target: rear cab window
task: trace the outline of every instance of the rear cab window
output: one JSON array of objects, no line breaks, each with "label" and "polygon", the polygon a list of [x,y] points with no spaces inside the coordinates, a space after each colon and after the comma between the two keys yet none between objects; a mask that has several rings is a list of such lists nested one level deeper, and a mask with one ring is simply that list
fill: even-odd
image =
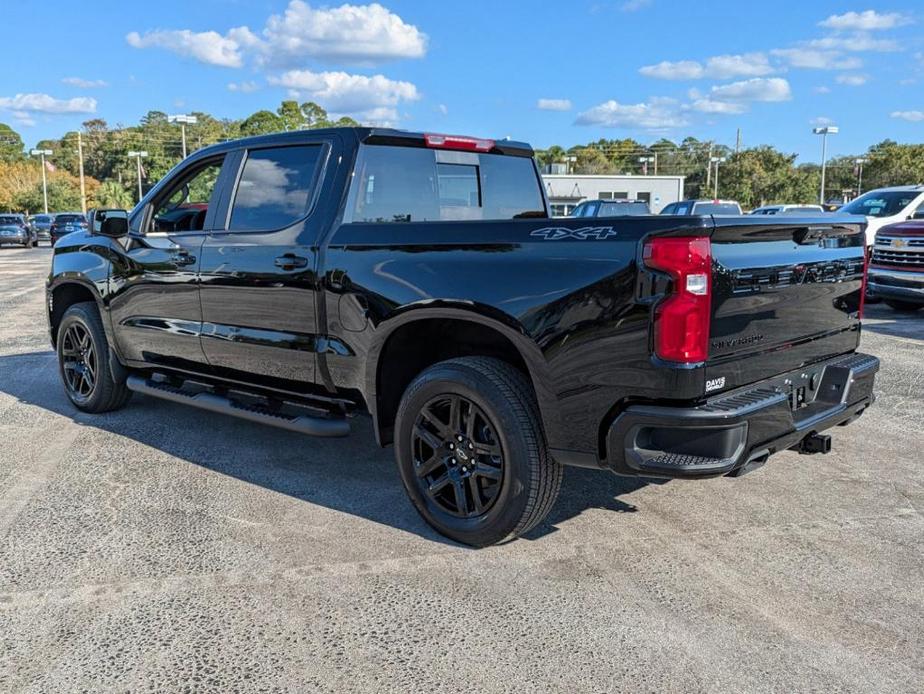
[{"label": "rear cab window", "polygon": [[401,146],[361,145],[348,200],[347,222],[376,223],[392,223],[543,218],[547,216],[542,191],[532,158],[518,156]]}]

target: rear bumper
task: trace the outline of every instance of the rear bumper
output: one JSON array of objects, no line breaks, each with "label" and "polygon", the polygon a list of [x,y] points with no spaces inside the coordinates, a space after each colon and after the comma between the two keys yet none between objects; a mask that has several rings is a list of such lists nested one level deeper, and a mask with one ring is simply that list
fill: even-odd
[{"label": "rear bumper", "polygon": [[615,472],[627,475],[676,478],[706,478],[745,471],[763,463],[769,455],[795,446],[807,436],[850,421],[860,415],[874,400],[873,385],[880,360],[869,355],[854,353],[785,374],[717,396],[693,407],[669,407],[649,405],[630,405],[609,427],[606,438],[607,455],[604,465]]},{"label": "rear bumper", "polygon": [[924,272],[916,271],[894,270],[870,266],[868,277],[868,291],[872,296],[924,303]]}]

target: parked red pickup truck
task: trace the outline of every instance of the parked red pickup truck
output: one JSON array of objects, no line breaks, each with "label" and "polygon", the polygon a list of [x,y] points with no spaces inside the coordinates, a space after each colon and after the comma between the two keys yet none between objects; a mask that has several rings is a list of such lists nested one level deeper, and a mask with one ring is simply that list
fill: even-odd
[{"label": "parked red pickup truck", "polygon": [[916,311],[924,306],[924,221],[915,220],[897,223],[882,228],[876,234],[869,269],[868,283],[870,296],[883,298],[889,306],[900,311]]}]

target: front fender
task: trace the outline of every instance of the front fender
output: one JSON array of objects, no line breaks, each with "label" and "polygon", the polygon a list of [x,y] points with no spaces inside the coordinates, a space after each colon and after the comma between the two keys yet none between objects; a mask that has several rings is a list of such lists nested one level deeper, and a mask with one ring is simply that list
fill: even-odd
[{"label": "front fender", "polygon": [[63,238],[55,245],[50,271],[46,283],[46,318],[53,341],[54,335],[52,315],[53,307],[52,301],[55,291],[66,285],[71,285],[83,288],[96,302],[109,343],[114,344],[112,337],[107,305],[111,250],[110,239],[90,236],[84,232],[76,232]]}]

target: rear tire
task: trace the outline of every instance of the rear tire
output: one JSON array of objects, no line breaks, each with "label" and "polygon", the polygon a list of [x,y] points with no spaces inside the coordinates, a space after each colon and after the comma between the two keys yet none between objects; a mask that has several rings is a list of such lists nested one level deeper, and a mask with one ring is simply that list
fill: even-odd
[{"label": "rear tire", "polygon": [[94,302],[82,302],[70,306],[64,314],[57,331],[57,350],[59,370],[66,393],[71,401],[78,409],[92,413],[101,413],[118,409],[124,406],[131,397],[131,391],[126,387],[124,378],[114,379],[110,361],[115,358],[109,347],[97,307]]},{"label": "rear tire", "polygon": [[395,458],[407,493],[423,519],[441,534],[465,544],[482,548],[526,533],[546,518],[557,497],[562,480],[562,468],[548,453],[534,395],[526,376],[508,364],[494,358],[466,357],[441,362],[425,370],[408,386],[399,406],[395,428]]},{"label": "rear tire", "polygon": [[893,309],[900,312],[904,312],[913,313],[922,308],[922,304],[897,300],[886,299],[885,303]]}]

